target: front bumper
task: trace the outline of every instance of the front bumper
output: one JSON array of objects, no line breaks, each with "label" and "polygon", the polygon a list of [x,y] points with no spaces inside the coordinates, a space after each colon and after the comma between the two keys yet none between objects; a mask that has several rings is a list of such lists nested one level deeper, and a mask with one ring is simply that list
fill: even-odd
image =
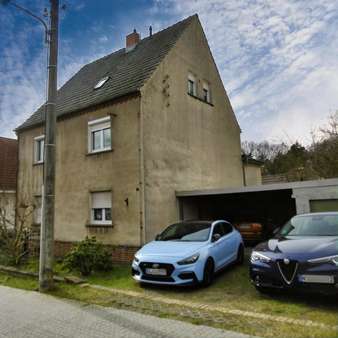
[{"label": "front bumper", "polygon": [[[171,263],[148,261],[143,261],[137,262],[133,261],[131,271],[133,279],[139,282],[151,284],[164,285],[194,285],[201,281],[203,277],[201,274],[201,264],[198,260],[195,264],[179,265],[176,263],[171,262]],[[167,276],[158,276],[150,275],[146,273],[146,269],[153,266],[155,264],[159,265],[159,268],[164,268],[167,272]]]},{"label": "front bumper", "polygon": [[[315,265],[304,262],[299,262],[299,263],[295,276],[290,284],[284,281],[276,262],[273,261],[269,263],[255,262],[250,264],[250,278],[252,283],[257,286],[265,288],[271,288],[289,290],[295,290],[308,291],[318,293],[338,293],[338,267],[328,263],[327,264]],[[321,276],[332,276],[334,280],[333,284],[325,283],[307,283],[303,282],[301,277],[302,275]]]}]

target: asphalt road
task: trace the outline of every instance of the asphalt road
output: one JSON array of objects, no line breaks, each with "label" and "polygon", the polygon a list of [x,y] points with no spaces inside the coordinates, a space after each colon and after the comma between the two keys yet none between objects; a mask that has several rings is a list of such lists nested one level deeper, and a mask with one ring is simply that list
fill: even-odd
[{"label": "asphalt road", "polygon": [[93,337],[102,338],[106,337],[143,338],[197,338],[201,337],[224,338],[246,338],[246,335],[216,329],[204,326],[199,326],[175,320],[162,319],[129,311],[83,304],[77,302],[60,299],[38,293],[0,286],[0,337],[8,337],[12,338],[23,337],[39,337],[43,338],[56,337]]}]

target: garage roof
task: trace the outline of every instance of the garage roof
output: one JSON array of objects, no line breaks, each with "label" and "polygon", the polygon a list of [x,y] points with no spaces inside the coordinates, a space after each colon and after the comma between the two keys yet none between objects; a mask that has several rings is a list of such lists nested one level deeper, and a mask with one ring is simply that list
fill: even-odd
[{"label": "garage roof", "polygon": [[197,190],[187,191],[176,191],[176,196],[181,197],[213,195],[230,194],[242,193],[257,192],[292,189],[299,188],[305,188],[333,186],[338,186],[338,178],[334,178],[332,179],[327,179],[308,181],[304,181],[272,184],[252,186],[246,186],[229,188]]}]

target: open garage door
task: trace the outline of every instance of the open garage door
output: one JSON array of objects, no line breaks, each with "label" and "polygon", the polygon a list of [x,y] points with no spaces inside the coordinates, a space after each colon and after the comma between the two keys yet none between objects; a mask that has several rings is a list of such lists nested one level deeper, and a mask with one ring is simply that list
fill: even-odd
[{"label": "open garage door", "polygon": [[296,214],[296,207],[294,198],[292,196],[292,189],[287,189],[283,190],[276,190],[234,193],[216,194],[178,197],[180,208],[180,217],[182,220],[195,219],[209,220],[222,219],[227,220],[234,224],[240,222],[260,222],[264,227],[264,233],[268,235],[272,233],[273,229],[282,225]]}]

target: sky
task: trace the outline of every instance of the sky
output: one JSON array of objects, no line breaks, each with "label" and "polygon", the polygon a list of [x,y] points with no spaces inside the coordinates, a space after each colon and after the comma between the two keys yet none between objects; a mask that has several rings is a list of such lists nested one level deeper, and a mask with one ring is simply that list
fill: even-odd
[{"label": "sky", "polygon": [[[311,141],[311,134],[327,121],[328,117],[338,109],[338,0],[123,0],[59,0],[67,8],[60,11],[60,29],[58,86],[62,85],[85,64],[125,46],[125,36],[135,28],[144,37],[148,35],[149,25],[155,32],[197,12],[200,19],[225,87],[242,130],[241,140],[260,142],[264,141],[293,143],[297,141],[308,145]],[[46,100],[46,68],[47,50],[41,25],[11,6],[0,6],[0,136],[15,137],[14,129],[26,119]],[[43,15],[44,8],[49,6],[49,0],[16,0],[17,3],[30,9],[38,15]]]}]

